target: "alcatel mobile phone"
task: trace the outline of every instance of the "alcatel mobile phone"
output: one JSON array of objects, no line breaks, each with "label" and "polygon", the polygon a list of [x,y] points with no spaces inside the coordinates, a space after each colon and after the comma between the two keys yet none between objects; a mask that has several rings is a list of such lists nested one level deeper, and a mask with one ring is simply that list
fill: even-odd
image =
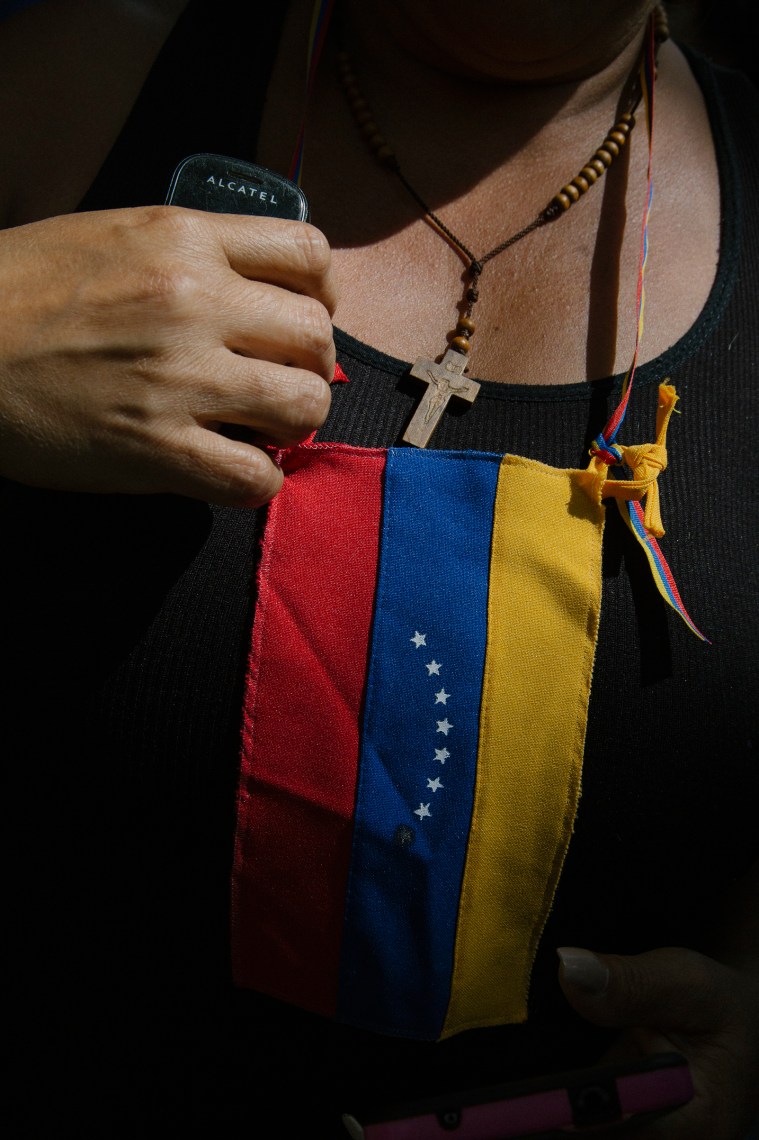
[{"label": "alcatel mobile phone", "polygon": [[522,1137],[534,1140],[566,1140],[571,1136],[592,1136],[599,1127],[616,1125],[635,1118],[636,1122],[652,1118],[687,1103],[694,1095],[688,1064],[682,1054],[665,1053],[633,1062],[572,1071],[448,1096],[439,1096],[362,1118],[346,1114],[342,1119],[352,1140],[502,1140],[515,1140]]},{"label": "alcatel mobile phone", "polygon": [[187,157],[178,165],[172,177],[165,204],[180,206],[213,212],[264,216],[303,221],[307,221],[309,216],[308,204],[301,188],[285,177],[263,167],[219,155],[201,153]]}]

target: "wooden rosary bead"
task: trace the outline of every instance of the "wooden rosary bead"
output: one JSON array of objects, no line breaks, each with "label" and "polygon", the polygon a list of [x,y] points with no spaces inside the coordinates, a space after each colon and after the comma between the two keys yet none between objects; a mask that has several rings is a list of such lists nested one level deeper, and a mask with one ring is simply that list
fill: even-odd
[{"label": "wooden rosary bead", "polygon": [[397,166],[398,162],[396,155],[390,146],[386,144],[379,147],[375,152],[375,156],[382,165],[393,168]]},{"label": "wooden rosary bead", "polygon": [[362,126],[360,129],[361,136],[366,140],[379,132],[379,128],[378,125],[374,119],[370,117]]},{"label": "wooden rosary bead", "polygon": [[451,342],[451,346],[464,354],[468,354],[471,346],[469,340],[463,336],[455,336]]},{"label": "wooden rosary bead", "polygon": [[550,205],[565,211],[583,194],[587,193],[590,188],[613,162],[620,152],[620,148],[626,144],[629,133],[635,122],[634,115],[630,112],[624,112],[601,146],[573,180],[555,196]]},{"label": "wooden rosary bead", "polygon": [[662,5],[657,5],[654,14],[654,36],[658,43],[662,42],[669,38],[670,32],[667,14]]},{"label": "wooden rosary bead", "polygon": [[471,337],[474,333],[476,328],[475,323],[468,316],[461,316],[457,323],[457,332]]}]

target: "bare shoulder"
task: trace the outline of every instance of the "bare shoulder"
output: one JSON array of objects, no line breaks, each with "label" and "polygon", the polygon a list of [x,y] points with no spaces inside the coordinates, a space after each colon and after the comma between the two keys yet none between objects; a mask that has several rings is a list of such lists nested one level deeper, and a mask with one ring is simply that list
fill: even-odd
[{"label": "bare shoulder", "polygon": [[658,315],[658,328],[651,329],[654,344],[647,347],[655,354],[667,348],[692,325],[705,304],[714,281],[719,257],[720,213],[720,180],[716,150],[709,113],[702,91],[685,56],[675,44],[668,42],[662,50],[656,96],[654,151],[654,206],[651,217],[651,241],[658,254],[652,261],[647,279],[647,288],[653,309]]}]

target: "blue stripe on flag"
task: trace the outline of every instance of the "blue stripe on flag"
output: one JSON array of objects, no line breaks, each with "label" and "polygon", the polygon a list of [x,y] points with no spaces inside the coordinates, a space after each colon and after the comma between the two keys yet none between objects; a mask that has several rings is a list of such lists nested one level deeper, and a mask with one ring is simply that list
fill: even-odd
[{"label": "blue stripe on flag", "polygon": [[338,1016],[345,1021],[388,1032],[435,1040],[441,1033],[449,998],[458,907],[472,810],[479,729],[480,700],[487,632],[487,600],[492,522],[501,456],[389,449],[386,469],[380,560],[363,729],[353,848],[342,950]]}]

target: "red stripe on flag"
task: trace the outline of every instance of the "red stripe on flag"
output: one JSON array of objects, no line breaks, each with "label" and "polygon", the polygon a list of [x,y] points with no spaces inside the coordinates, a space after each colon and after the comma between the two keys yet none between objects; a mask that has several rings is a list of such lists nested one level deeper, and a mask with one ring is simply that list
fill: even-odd
[{"label": "red stripe on flag", "polygon": [[233,885],[232,927],[233,963],[236,982],[328,1015],[335,1011],[346,886],[350,861],[359,748],[360,713],[365,678],[376,575],[385,452],[318,444],[294,449],[283,456],[284,486],[269,508],[259,573],[258,596],[244,706],[242,754]]}]

